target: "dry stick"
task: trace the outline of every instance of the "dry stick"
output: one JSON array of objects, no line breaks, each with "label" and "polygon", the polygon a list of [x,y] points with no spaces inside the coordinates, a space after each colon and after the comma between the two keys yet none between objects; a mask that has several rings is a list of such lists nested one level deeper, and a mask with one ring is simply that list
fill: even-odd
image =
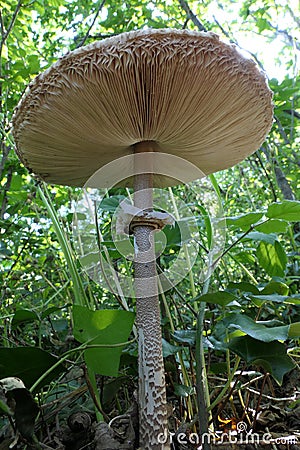
[{"label": "dry stick", "polygon": [[[156,265],[153,234],[154,228],[149,224],[138,224],[134,227],[135,251],[135,260],[134,264],[135,272],[136,312],[138,332],[139,374],[139,403],[140,447],[144,450],[170,450],[167,423],[166,396],[164,366],[162,352],[162,340],[160,320],[160,309],[158,293]],[[152,157],[151,153],[157,148],[155,142],[141,142],[134,146],[134,154],[149,152],[149,156],[143,155],[143,160],[135,157],[134,203],[135,207],[145,210],[152,210],[153,204],[153,192]],[[165,438],[166,442],[162,443]]]},{"label": "dry stick", "polygon": [[255,412],[255,414],[252,425],[252,429],[255,431],[258,414],[260,405],[262,398],[263,392],[267,378],[269,377],[269,373],[266,373],[263,380],[261,389],[258,400]]}]

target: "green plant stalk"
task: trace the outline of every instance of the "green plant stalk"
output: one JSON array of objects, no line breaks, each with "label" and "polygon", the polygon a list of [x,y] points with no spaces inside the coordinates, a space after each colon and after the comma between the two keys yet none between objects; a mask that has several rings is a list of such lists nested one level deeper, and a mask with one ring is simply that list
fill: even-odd
[{"label": "green plant stalk", "polygon": [[170,311],[169,306],[167,302],[166,297],[163,291],[162,292],[162,287],[159,277],[158,280],[158,284],[161,298],[162,298],[165,310],[170,324],[171,332],[174,333],[175,329],[175,328],[172,316]]},{"label": "green plant stalk", "polygon": [[236,264],[240,266],[246,273],[255,285],[259,284],[258,283],[257,281],[251,273],[241,262],[237,261],[235,257],[230,253],[227,254],[231,257],[230,258],[234,260]]},{"label": "green plant stalk", "polygon": [[101,253],[101,247],[105,255],[106,259],[109,264],[109,268],[113,277],[114,282],[116,287],[117,287],[118,295],[120,299],[122,306],[125,310],[129,311],[129,307],[124,295],[117,275],[115,269],[114,271],[113,263],[110,257],[108,250],[105,245],[101,245],[103,238],[100,229],[98,225],[98,218],[97,209],[95,203],[94,212],[95,220],[95,224],[97,236],[97,242],[99,253],[99,259],[102,273],[105,278],[106,283],[110,286],[111,293],[115,291],[113,289],[110,285],[110,282],[106,276],[106,272],[103,265],[103,259]]},{"label": "green plant stalk", "polygon": [[[194,305],[195,310],[198,311],[196,335],[196,353],[195,357],[196,361],[196,379],[197,399],[198,409],[199,427],[200,435],[208,434],[208,408],[210,404],[210,399],[205,364],[205,360],[203,346],[203,328],[205,312],[205,303],[201,301],[199,309],[197,304]],[[196,289],[188,252],[185,243],[183,246],[187,263],[187,267],[189,271],[189,278],[191,290],[194,299],[196,296]],[[176,220],[179,220],[179,215],[172,189],[169,188],[171,198],[175,213]],[[210,280],[210,276],[208,276],[203,286],[202,295],[206,294],[208,291]],[[208,442],[203,442],[203,450],[210,450],[210,446]]]},{"label": "green plant stalk", "polygon": [[241,358],[239,357],[237,357],[235,361],[234,368],[231,370],[229,374],[228,379],[221,391],[216,398],[210,405],[208,409],[211,411],[218,405],[226,393],[234,377],[234,375],[237,370],[240,363]]},{"label": "green plant stalk", "polygon": [[[192,270],[190,259],[187,248],[186,244],[183,244],[183,248],[185,256],[185,258],[187,262],[187,267],[189,279],[192,295],[193,298],[197,297],[196,296],[196,291],[193,273]],[[174,209],[175,217],[177,221],[180,220],[178,210],[174,196],[173,192],[171,187],[168,187],[172,203]],[[196,306],[197,308],[196,304],[194,307]]]},{"label": "green plant stalk", "polygon": [[[203,346],[203,334],[206,303],[201,301],[200,304],[197,318],[196,339],[196,352],[195,356],[196,362],[196,382],[197,398],[198,410],[199,430],[200,436],[205,436],[209,432],[208,417],[208,413],[210,402],[205,364],[205,360]],[[202,291],[202,295],[207,294],[210,282],[210,278],[208,277],[205,282]],[[202,446],[203,450],[210,450],[210,445],[208,441],[203,441]]]},{"label": "green plant stalk", "polygon": [[[160,279],[158,277],[158,283],[161,294],[160,294],[163,301],[166,314],[169,320],[171,331],[173,334],[175,330],[174,322],[164,293],[162,290]],[[184,383],[185,385],[190,387],[191,386],[190,379],[187,372],[184,362],[181,349],[180,351],[179,349],[178,354],[179,360],[182,374]],[[187,399],[187,407],[190,418],[194,417],[193,416],[193,409],[191,400],[190,395]]]},{"label": "green plant stalk", "polygon": [[90,384],[93,391],[93,395],[95,396],[95,402],[99,405],[95,407],[95,411],[97,422],[103,422],[104,420],[103,414],[100,410],[102,409],[101,405],[101,401],[99,393],[97,386],[96,376],[94,370],[93,370],[89,367],[87,367],[87,371]]},{"label": "green plant stalk", "polygon": [[48,192],[46,188],[45,188],[44,192],[39,185],[38,191],[41,198],[45,205],[52,222],[54,228],[60,245],[64,254],[70,273],[73,285],[75,301],[75,304],[88,307],[90,308],[90,303],[86,295],[82,281],[74,260],[74,256],[70,247],[70,245],[63,229],[59,221],[59,219],[51,199]]},{"label": "green plant stalk", "polygon": [[[114,344],[96,344],[88,345],[88,343],[85,343],[78,347],[74,349],[72,349],[68,351],[54,364],[45,372],[38,379],[31,387],[28,391],[33,392],[42,381],[56,368],[61,364],[68,358],[70,354],[78,352],[82,352],[88,349],[93,348],[113,348],[118,347],[125,346],[136,341],[135,337],[134,339],[131,340],[126,342]],[[91,342],[94,338],[91,340],[87,342]]]},{"label": "green plant stalk", "polygon": [[[62,298],[61,299],[65,301],[65,296],[64,296],[60,293],[65,290],[70,282],[70,280],[67,280],[58,290],[51,282],[51,286],[56,292],[51,297],[44,302],[43,301],[43,305],[44,309],[48,304],[52,302],[52,300],[56,298],[58,295]],[[42,275],[43,277],[50,286],[49,280],[48,282],[47,278]]]}]

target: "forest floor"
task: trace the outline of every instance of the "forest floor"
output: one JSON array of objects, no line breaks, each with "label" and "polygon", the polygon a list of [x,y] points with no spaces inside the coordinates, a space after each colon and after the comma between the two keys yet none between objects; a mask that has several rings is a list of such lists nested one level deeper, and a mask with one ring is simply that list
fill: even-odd
[{"label": "forest floor", "polygon": [[[72,393],[61,396],[57,392],[57,398],[40,405],[41,413],[36,423],[35,432],[40,445],[30,445],[20,438],[16,440],[11,424],[7,423],[0,432],[0,450],[19,449],[30,450],[34,449],[79,450],[137,450],[138,420],[135,388],[133,384],[121,389],[118,402],[114,400],[107,403],[104,410],[105,422],[97,421],[92,404],[87,401],[90,397],[88,388],[81,377],[81,382]],[[300,450],[300,371],[296,369],[285,376],[283,386],[278,386],[270,378],[247,384],[246,379],[239,380],[243,383],[241,389],[232,389],[228,398],[224,398],[212,415],[214,431],[210,437],[210,450],[285,450]],[[172,450],[208,450],[200,445],[195,419],[193,423],[181,419],[184,413],[183,402],[174,396],[169,399],[169,428],[175,432],[172,436]],[[125,414],[121,414],[124,392],[127,396],[126,403],[128,407]],[[14,439],[16,444],[11,446]]]}]

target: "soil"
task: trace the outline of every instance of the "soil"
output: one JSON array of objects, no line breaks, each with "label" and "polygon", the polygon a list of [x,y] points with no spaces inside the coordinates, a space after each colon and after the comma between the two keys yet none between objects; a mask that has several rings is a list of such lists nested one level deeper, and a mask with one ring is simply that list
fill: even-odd
[{"label": "soil", "polygon": [[[254,375],[243,375],[233,387],[229,395],[213,410],[211,427],[215,430],[210,437],[210,450],[300,450],[300,371],[296,368],[286,376],[282,386],[278,386],[269,377],[258,376],[256,382]],[[98,422],[93,405],[89,404],[90,396],[87,387],[83,384],[75,389],[74,392],[44,405],[40,405],[41,414],[36,422],[35,435],[39,444],[31,443],[15,433],[9,421],[0,431],[0,450],[20,449],[93,450],[138,450],[138,411],[136,399],[135,386],[131,383],[124,384],[118,392],[118,400],[110,400],[105,406],[103,413],[106,421]],[[175,431],[172,435],[172,450],[207,450],[199,444],[196,419],[187,421],[182,418],[187,415],[184,409],[184,402],[173,394],[168,400],[169,414],[169,428]],[[210,378],[210,385],[215,382],[215,396],[223,380]],[[119,413],[127,402],[128,407],[125,413]],[[128,398],[125,403],[125,393]]]}]

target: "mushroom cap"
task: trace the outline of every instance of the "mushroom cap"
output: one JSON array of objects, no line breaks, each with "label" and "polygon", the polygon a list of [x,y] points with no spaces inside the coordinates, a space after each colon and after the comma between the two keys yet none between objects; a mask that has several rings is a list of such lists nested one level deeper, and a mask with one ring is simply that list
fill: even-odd
[{"label": "mushroom cap", "polygon": [[[97,169],[118,158],[132,154],[134,145],[143,141],[154,141],[159,151],[186,159],[207,174],[231,167],[259,148],[271,128],[273,116],[272,95],[264,75],[253,60],[240,53],[236,46],[222,42],[216,34],[183,30],[150,29],[126,33],[94,43],[70,52],[33,80],[15,111],[13,119],[13,132],[18,154],[24,165],[41,178],[50,183],[77,186],[83,186]],[[158,182],[161,187],[170,183],[170,179],[160,176]]]}]

